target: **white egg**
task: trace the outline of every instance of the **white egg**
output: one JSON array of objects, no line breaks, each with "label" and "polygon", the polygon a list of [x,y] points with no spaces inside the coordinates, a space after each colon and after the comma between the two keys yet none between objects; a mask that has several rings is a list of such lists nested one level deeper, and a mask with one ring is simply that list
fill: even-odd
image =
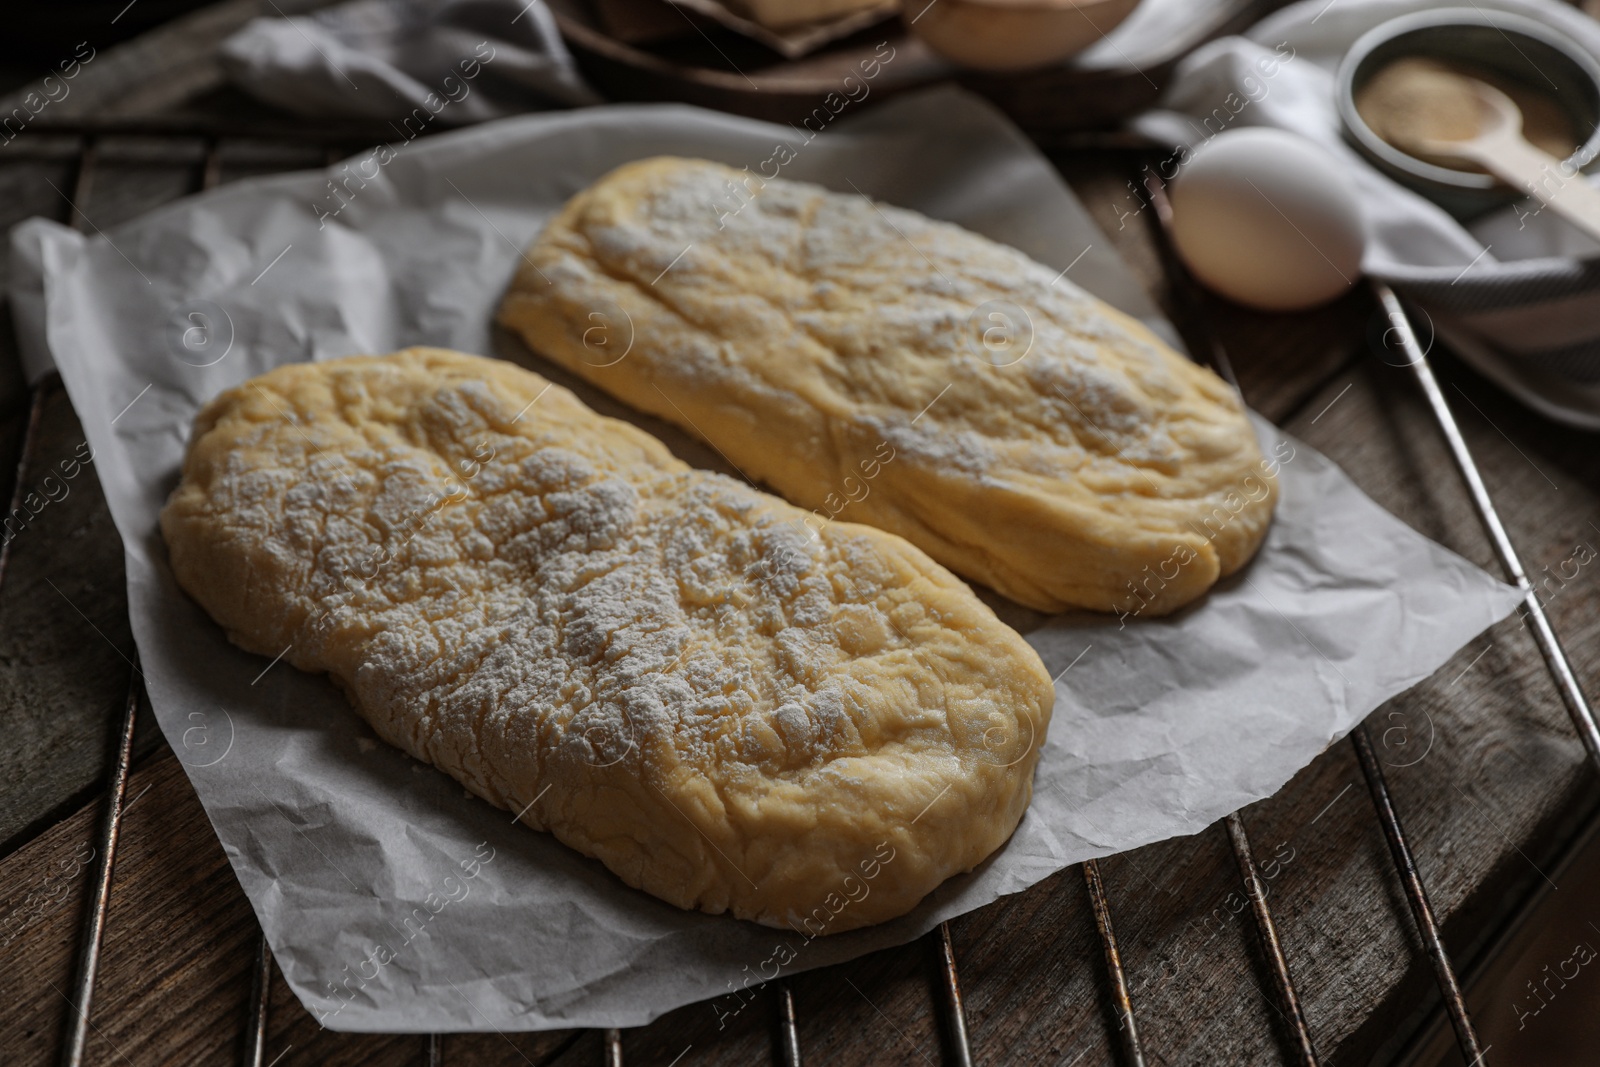
[{"label": "white egg", "polygon": [[1359,278],[1365,235],[1356,187],[1340,163],[1323,148],[1297,135],[1271,128],[1244,128],[1221,133],[1195,151],[1177,176],[1170,191],[1173,241],[1180,256],[1200,282],[1236,302],[1269,311],[1299,310],[1327,302],[1345,292]]}]

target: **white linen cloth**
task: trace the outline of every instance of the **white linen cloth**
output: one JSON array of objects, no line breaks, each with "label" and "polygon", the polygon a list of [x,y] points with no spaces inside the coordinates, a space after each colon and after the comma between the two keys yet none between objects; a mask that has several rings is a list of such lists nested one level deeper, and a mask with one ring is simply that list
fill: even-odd
[{"label": "white linen cloth", "polygon": [[[504,120],[407,144],[327,220],[329,177],[362,172],[365,155],[328,169],[231,183],[90,237],[38,218],[13,231],[15,293],[35,375],[55,361],[89,438],[105,496],[125,544],[131,617],[154,714],[191,779],[292,989],[326,1027],[345,1030],[438,1032],[639,1025],[681,1004],[704,1000],[708,1019],[743,1009],[743,984],[841,961],[916,937],[941,921],[1028,888],[1069,864],[1203,829],[1225,814],[1270,794],[1385,700],[1427,677],[1519,601],[1518,593],[1375,506],[1330,460],[1260,424],[1265,453],[1279,469],[1283,498],[1259,558],[1195,606],[1165,620],[1010,612],[1057,681],[1056,712],[1042,751],[1032,805],[1011,841],[975,871],[948,881],[905,918],[870,929],[816,938],[677,909],[626,887],[602,867],[471,796],[450,779],[379,742],[329,681],[241,652],[173,582],[156,519],[177,478],[194,413],[218,392],[282,364],[428,343],[527,361],[521,347],[491,331],[491,316],[527,244],[572,194],[623,162],[671,151],[754,168],[785,144],[794,154],[782,175],[880,198],[1009,242],[1116,306],[1163,329],[1152,305],[1047,160],[988,104],[951,88],[899,98],[809,140],[797,129],[678,106],[605,107]],[[579,394],[604,413],[642,423],[690,462],[719,467],[716,452],[580,383]]]},{"label": "white linen cloth", "polygon": [[361,118],[400,121],[421,111],[441,126],[457,126],[553,106],[592,104],[600,100],[582,79],[543,0],[353,0],[311,14],[253,19],[223,43],[221,57],[231,81],[261,100],[314,119]]},{"label": "white linen cloth", "polygon": [[[1344,140],[1335,103],[1335,71],[1350,45],[1368,30],[1399,15],[1452,5],[1432,0],[1302,0],[1266,18],[1243,35],[1218,39],[1196,50],[1179,65],[1158,109],[1134,119],[1134,128],[1165,143],[1192,149],[1228,127],[1274,126],[1305,136],[1326,148],[1357,182],[1370,238],[1363,268],[1416,302],[1463,355],[1526,402],[1549,415],[1577,425],[1600,428],[1600,247],[1549,211],[1531,211],[1527,202],[1508,205],[1464,226],[1435,204],[1382,174]],[[1475,0],[1461,6],[1475,14],[1506,12],[1539,20],[1600,58],[1600,24],[1556,0]]]}]

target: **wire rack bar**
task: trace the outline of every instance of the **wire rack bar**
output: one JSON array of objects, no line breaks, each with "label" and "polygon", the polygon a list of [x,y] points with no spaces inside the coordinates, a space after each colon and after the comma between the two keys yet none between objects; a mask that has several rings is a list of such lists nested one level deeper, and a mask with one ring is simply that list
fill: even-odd
[{"label": "wire rack bar", "polygon": [[256,957],[252,972],[252,980],[249,1004],[250,1009],[243,1040],[244,1060],[246,1067],[263,1067],[265,1060],[265,1052],[270,995],[272,956],[264,936],[257,939]]},{"label": "wire rack bar", "polygon": [[[97,840],[98,862],[75,964],[71,1010],[67,1023],[67,1035],[58,1061],[65,1067],[80,1067],[84,1060],[94,991],[108,910],[116,847],[119,838],[127,781],[130,774],[140,692],[140,678],[135,655],[134,673],[130,676],[110,786]],[[91,228],[82,208],[92,188],[95,160],[95,143],[92,137],[84,140],[68,208],[70,225],[81,233]],[[28,455],[35,447],[38,426],[30,409],[30,425],[23,452]],[[42,383],[34,388],[34,402],[40,404],[47,385]]]},{"label": "wire rack bar", "polygon": [[98,152],[97,141],[92,137],[87,137],[84,141],[75,178],[72,197],[69,206],[70,211],[69,226],[81,233],[88,233],[91,227],[83,208],[91,192]]},{"label": "wire rack bar", "polygon": [[[272,963],[272,954],[264,932],[258,932],[244,1039],[244,1062],[247,1067],[263,1067],[270,1014]],[[217,187],[221,180],[221,138],[213,136],[206,139],[199,178],[199,190],[204,191]]]},{"label": "wire rack bar", "polygon": [[201,190],[208,190],[220,184],[221,178],[221,140],[215,137],[206,139],[201,172],[200,186]]},{"label": "wire rack bar", "polygon": [[1109,904],[1097,860],[1089,860],[1081,864],[1098,933],[1101,939],[1115,1013],[1118,1021],[1118,1042],[1125,1067],[1144,1067],[1145,1060],[1135,1021],[1129,989],[1113,926]]},{"label": "wire rack bar", "polygon": [[[20,442],[14,483],[5,520],[23,509],[23,501],[27,491],[26,480],[28,471],[36,454],[38,433],[48,392],[59,382],[59,376],[52,371],[47,377],[31,387],[28,412]],[[3,586],[10,558],[13,532],[7,529],[0,536],[0,586]]]},{"label": "wire rack bar", "polygon": [[797,1018],[792,990],[787,981],[776,984],[776,1001],[778,1016],[778,1038],[776,1046],[776,1059],[780,1067],[801,1067],[801,1053],[799,1040]]},{"label": "wire rack bar", "polygon": [[426,1061],[427,1067],[442,1067],[443,1062],[442,1043],[442,1035],[436,1033],[427,1035],[426,1042]]},{"label": "wire rack bar", "polygon": [[929,935],[935,950],[938,967],[938,981],[934,999],[946,1047],[946,1059],[950,1067],[972,1067],[973,1060],[965,1017],[963,996],[948,922],[942,922]]},{"label": "wire rack bar", "polygon": [[623,1067],[623,1055],[621,1030],[617,1028],[609,1028],[604,1031],[603,1039],[605,1067]]},{"label": "wire rack bar", "polygon": [[1279,1009],[1292,1040],[1296,1061],[1306,1067],[1315,1067],[1319,1063],[1275,921],[1267,903],[1265,886],[1260,876],[1242,819],[1236,811],[1225,819],[1226,827],[1241,874],[1245,883],[1257,930],[1270,965]]},{"label": "wire rack bar", "polygon": [[[1270,968],[1278,1001],[1277,1007],[1289,1031],[1298,1063],[1313,1067],[1318,1061],[1299,997],[1242,819],[1236,811],[1225,819],[1230,841],[1250,898],[1253,918]],[[1243,398],[1242,391],[1225,348],[1212,329],[1199,296],[1198,287],[1177,255],[1171,236],[1172,211],[1163,180],[1147,168],[1144,185],[1155,223],[1152,227],[1170,288],[1193,326],[1201,333],[1203,360]]]},{"label": "wire rack bar", "polygon": [[98,861],[75,966],[75,975],[66,1038],[59,1060],[62,1067],[81,1067],[86,1052],[90,1013],[108,911],[114,863],[133,755],[135,728],[140,698],[140,679],[136,664],[134,673],[130,676],[115,764],[97,841]]},{"label": "wire rack bar", "polygon": [[[16,513],[22,506],[26,490],[26,477],[36,453],[38,435],[45,403],[51,390],[60,384],[59,374],[53,371],[29,387],[29,409],[20,444],[14,482],[6,518]],[[73,194],[67,206],[69,224],[80,232],[87,232],[87,220],[78,206],[88,194],[92,183],[94,168],[93,141],[89,140],[80,146],[73,186]],[[4,583],[11,552],[11,536],[0,537],[0,586]]]},{"label": "wire rack bar", "polygon": [[1360,724],[1350,735],[1396,868],[1400,875],[1411,911],[1429,958],[1459,1045],[1470,1066],[1475,1067],[1483,1061],[1483,1051],[1467,1010],[1461,987],[1442,941],[1429,898],[1391,798],[1381,766],[1376,756],[1365,724]]},{"label": "wire rack bar", "polygon": [[1524,616],[1591,761],[1600,769],[1600,726],[1563,649],[1530,582],[1457,423],[1401,303],[1392,288],[1380,282],[1372,282],[1373,290],[1424,394],[1503,569],[1523,593]]}]

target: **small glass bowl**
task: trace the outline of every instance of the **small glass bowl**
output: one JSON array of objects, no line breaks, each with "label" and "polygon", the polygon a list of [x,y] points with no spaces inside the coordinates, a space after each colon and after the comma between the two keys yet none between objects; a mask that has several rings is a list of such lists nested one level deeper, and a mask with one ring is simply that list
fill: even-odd
[{"label": "small glass bowl", "polygon": [[1389,20],[1367,32],[1351,46],[1337,72],[1337,105],[1346,136],[1367,159],[1391,177],[1434,201],[1463,222],[1526,194],[1503,185],[1490,175],[1449,169],[1414,157],[1387,143],[1368,126],[1356,109],[1355,97],[1367,80],[1390,62],[1408,56],[1456,62],[1486,70],[1559,102],[1585,137],[1583,145],[1567,162],[1576,170],[1588,170],[1600,153],[1600,62],[1544,24],[1522,16],[1471,8],[1449,8],[1423,11]]}]

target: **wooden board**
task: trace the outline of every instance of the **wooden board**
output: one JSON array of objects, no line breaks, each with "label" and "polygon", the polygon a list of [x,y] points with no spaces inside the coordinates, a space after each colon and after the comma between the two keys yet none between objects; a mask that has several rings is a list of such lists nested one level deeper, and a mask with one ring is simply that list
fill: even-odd
[{"label": "wooden board", "polygon": [[788,60],[748,39],[715,25],[695,23],[683,41],[652,47],[626,42],[608,33],[591,0],[549,0],[558,25],[585,76],[609,98],[621,100],[676,100],[777,122],[827,124],[840,109],[824,104],[847,90],[860,95],[863,70],[874,70],[862,101],[952,78],[995,102],[1025,128],[1042,132],[1107,127],[1154,103],[1178,59],[1205,40],[1248,24],[1285,0],[1242,0],[1229,9],[1175,25],[1161,47],[1135,66],[1088,70],[1066,64],[1018,73],[998,74],[960,71],[930,52],[898,19],[878,25],[807,56]]},{"label": "wooden board", "polygon": [[[89,469],[17,539],[12,573],[0,591],[0,714],[10,729],[0,827],[0,1054],[8,1064],[52,1063],[59,1044],[87,873],[78,862],[93,834],[109,736],[129,677],[121,551]],[[1371,717],[1393,789],[1452,950],[1467,963],[1600,805],[1592,775],[1525,629],[1513,618],[1471,643],[1432,678]],[[256,925],[179,764],[146,722],[116,878],[99,992],[92,1015],[91,1062],[219,1062],[237,1056]],[[1337,744],[1274,796],[1244,812],[1318,1047],[1330,1063],[1382,1062],[1423,1020],[1433,988],[1349,745]],[[1211,307],[1253,405],[1338,461],[1371,496],[1422,532],[1492,570],[1488,547],[1408,376],[1364,354],[1373,307],[1360,293],[1312,315],[1282,318]],[[1226,836],[1215,826],[1200,835],[1138,849],[1103,863],[1144,1041],[1154,1063],[1290,1063]],[[1075,868],[951,924],[979,1062],[1112,1063],[1114,1038],[1100,953],[1081,877]],[[1488,482],[1534,573],[1570,557],[1576,540],[1600,544],[1600,459],[1588,437],[1541,422],[1445,357],[1439,367]],[[928,947],[923,942],[798,976],[793,984],[808,1063],[941,1063]],[[691,1005],[625,1035],[627,1064],[764,1063],[772,1053],[773,1004],[765,994],[723,1027],[708,1004]],[[423,1039],[323,1032],[275,977],[267,1060],[293,1064],[421,1064]],[[1132,156],[1094,152],[1058,154],[1056,161],[1118,250],[1158,293],[1163,289],[1143,217],[1127,218]],[[573,1065],[599,1062],[597,1034],[561,1032],[541,1035],[452,1035],[444,1041],[445,1063]],[[1600,686],[1600,567],[1552,591],[1548,606],[1590,691]],[[179,192],[186,180],[110,159],[87,210],[97,220],[126,218]],[[0,223],[62,207],[44,178],[66,187],[60,164],[0,159]],[[42,455],[56,456],[83,439],[69,405],[58,394],[45,406]],[[21,413],[13,351],[0,352],[1,411],[13,436]]]}]

